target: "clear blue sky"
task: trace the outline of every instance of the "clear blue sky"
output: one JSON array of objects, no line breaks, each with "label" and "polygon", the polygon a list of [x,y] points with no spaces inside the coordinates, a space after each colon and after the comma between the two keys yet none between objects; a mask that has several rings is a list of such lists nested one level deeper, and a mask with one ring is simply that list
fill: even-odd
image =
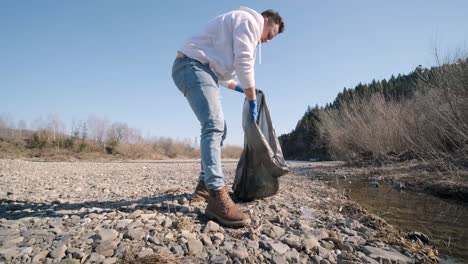
[{"label": "clear blue sky", "polygon": [[[206,22],[217,15],[244,5],[260,11],[270,8],[277,9],[285,20],[286,31],[262,48],[262,65],[256,65],[256,85],[265,91],[277,135],[291,131],[305,112],[307,105],[330,103],[343,88],[412,71],[417,65],[430,66],[435,64],[433,50],[436,45],[442,53],[449,53],[457,49],[466,49],[468,42],[468,0],[440,1],[264,1],[122,1],[118,0],[82,1],[20,1],[6,0],[0,2],[0,114],[9,114],[17,121],[23,119],[29,124],[36,118],[57,114],[70,130],[72,120],[86,119],[91,114],[114,121],[122,121],[146,135],[193,139],[199,135],[199,124],[184,98],[174,85],[171,76],[171,68],[176,51],[184,39],[201,29]],[[228,129],[227,143],[242,145],[243,139],[241,124],[242,94],[223,88],[223,103]]]}]

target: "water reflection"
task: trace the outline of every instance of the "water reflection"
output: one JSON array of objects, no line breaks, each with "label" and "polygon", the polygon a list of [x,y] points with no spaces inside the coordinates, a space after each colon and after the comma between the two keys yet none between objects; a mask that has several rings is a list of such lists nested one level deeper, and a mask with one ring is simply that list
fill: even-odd
[{"label": "water reflection", "polygon": [[377,188],[375,184],[369,185],[369,181],[358,181],[352,182],[345,180],[334,182],[335,187],[342,191],[347,193],[352,199],[358,202],[374,213],[380,216],[393,225],[406,232],[412,231],[416,231],[424,233],[428,235],[439,251],[441,259],[441,263],[463,263],[468,260],[468,205],[449,202],[427,194],[405,191],[398,186],[391,186],[380,183]]}]

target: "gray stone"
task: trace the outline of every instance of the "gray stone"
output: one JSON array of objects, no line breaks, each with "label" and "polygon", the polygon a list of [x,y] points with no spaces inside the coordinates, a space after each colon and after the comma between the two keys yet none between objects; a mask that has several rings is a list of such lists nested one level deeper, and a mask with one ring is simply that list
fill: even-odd
[{"label": "gray stone", "polygon": [[88,261],[91,263],[95,263],[102,262],[105,258],[105,257],[97,253],[94,252],[89,256]]},{"label": "gray stone", "polygon": [[162,225],[163,227],[168,228],[172,226],[173,222],[171,218],[167,217],[163,220]]},{"label": "gray stone", "polygon": [[357,234],[357,232],[348,228],[343,228],[342,231],[343,233],[349,236],[356,236]]},{"label": "gray stone", "polygon": [[143,211],[139,210],[137,210],[131,213],[126,217],[129,219],[134,219],[140,217],[142,215]]},{"label": "gray stone", "polygon": [[[115,249],[118,245],[120,241],[121,240],[104,240],[106,241],[102,241],[96,246],[95,251],[96,252],[105,256],[106,256],[111,253],[109,252],[111,249]],[[105,254],[106,253],[108,254]]]},{"label": "gray stone", "polygon": [[11,238],[6,241],[13,244],[16,244],[21,243],[24,239],[24,237],[20,236],[12,238]]},{"label": "gray stone", "polygon": [[7,260],[11,260],[17,257],[18,257],[19,252],[17,247],[15,246],[11,246],[7,248],[1,248],[0,251],[0,256],[1,256]]},{"label": "gray stone", "polygon": [[119,258],[113,257],[111,258],[107,258],[101,263],[104,264],[113,264],[117,263],[118,259]]},{"label": "gray stone", "polygon": [[[0,229],[0,242],[6,241],[7,240],[13,237],[15,237],[19,236],[20,231],[18,229],[14,229],[4,228],[2,229]],[[22,234],[25,236],[28,236],[24,234]],[[2,227],[4,227],[3,224]]]},{"label": "gray stone", "polygon": [[292,248],[292,250],[285,253],[286,260],[293,263],[298,263],[300,259],[300,255],[298,251],[294,248]]},{"label": "gray stone", "polygon": [[201,240],[205,246],[211,246],[212,244],[212,242],[210,238],[205,234],[201,234],[200,237]]},{"label": "gray stone", "polygon": [[126,228],[129,229],[127,230],[132,229],[143,226],[143,223],[142,222],[138,220],[135,220],[133,221],[126,226]]},{"label": "gray stone", "polygon": [[393,262],[397,262],[402,264],[407,263],[412,263],[412,259],[398,252],[389,251],[379,248],[368,246],[363,246],[362,251],[370,257],[378,260],[381,259],[387,259],[392,261]]},{"label": "gray stone", "polygon": [[234,245],[234,243],[233,242],[225,241],[223,243],[223,248],[229,251],[233,249]]},{"label": "gray stone", "polygon": [[250,249],[255,250],[259,248],[259,244],[258,241],[249,240],[247,243],[247,247]]},{"label": "gray stone", "polygon": [[351,219],[347,219],[349,220],[346,220],[345,224],[348,228],[353,229],[355,229],[361,225],[359,221]]},{"label": "gray stone", "polygon": [[30,255],[33,251],[33,247],[21,247],[20,249],[19,247],[20,254],[23,255]]},{"label": "gray stone", "polygon": [[272,257],[272,256],[269,252],[265,251],[263,251],[262,254],[264,257],[264,258],[269,259],[273,258]]},{"label": "gray stone", "polygon": [[302,247],[308,252],[314,252],[319,246],[319,245],[318,241],[312,238],[308,238],[310,239],[303,239],[301,242]]},{"label": "gray stone", "polygon": [[174,239],[174,234],[172,232],[168,232],[164,237],[166,240],[170,240]]},{"label": "gray stone", "polygon": [[171,252],[175,254],[175,255],[179,255],[180,256],[184,255],[184,251],[182,247],[179,245],[173,245],[171,248]]},{"label": "gray stone", "polygon": [[282,228],[274,225],[268,225],[263,231],[264,233],[273,239],[279,239],[285,232],[286,231]]},{"label": "gray stone", "polygon": [[148,238],[149,243],[150,242],[157,245],[161,244],[159,239],[157,235],[154,235]]},{"label": "gray stone", "polygon": [[132,240],[141,240],[145,237],[146,233],[142,228],[135,228],[131,229],[128,229],[125,233],[125,237],[126,237]]},{"label": "gray stone", "polygon": [[317,250],[318,255],[324,258],[328,256],[330,253],[330,251],[320,246],[319,247],[318,245]]},{"label": "gray stone", "polygon": [[154,249],[148,248],[143,248],[138,255],[137,258],[143,258],[147,256],[152,255],[154,253],[153,250]]},{"label": "gray stone", "polygon": [[323,258],[317,255],[315,255],[311,257],[312,263],[316,264],[320,264],[320,262]]},{"label": "gray stone", "polygon": [[84,256],[84,254],[82,250],[78,248],[67,248],[67,253],[72,255],[72,257],[78,259],[82,259]]},{"label": "gray stone", "polygon": [[290,248],[287,245],[280,242],[276,242],[278,243],[270,243],[270,247],[276,252],[280,255],[282,255],[286,253]]},{"label": "gray stone", "polygon": [[45,251],[42,251],[34,256],[32,260],[33,263],[37,263],[42,262],[42,260],[46,258],[49,253],[49,251],[47,250],[43,250]]},{"label": "gray stone", "polygon": [[222,233],[218,232],[213,235],[213,239],[216,240],[216,239],[219,240],[223,241],[224,239],[224,235]]},{"label": "gray stone", "polygon": [[219,224],[216,223],[210,220],[211,221],[208,221],[205,227],[203,232],[207,233],[210,232],[216,232],[218,231],[220,227]]},{"label": "gray stone", "polygon": [[61,261],[60,260],[60,264],[80,264],[80,260],[76,259],[65,259]]},{"label": "gray stone", "polygon": [[119,233],[119,232],[113,229],[103,229],[99,231],[98,235],[99,239],[104,241],[108,240],[112,240],[118,237]]},{"label": "gray stone", "polygon": [[287,244],[289,246],[293,248],[295,248],[299,250],[302,248],[301,239],[300,237],[293,234],[289,234],[288,236],[283,239],[283,242]]},{"label": "gray stone", "polygon": [[373,264],[380,264],[380,262],[373,259],[363,254],[364,255],[360,255],[359,257],[364,263]]},{"label": "gray stone", "polygon": [[60,260],[65,257],[66,254],[65,254],[67,247],[65,244],[62,244],[60,245],[49,253],[49,256],[54,259],[59,260]]},{"label": "gray stone", "polygon": [[308,233],[312,236],[317,240],[320,240],[329,237],[328,233],[325,229],[321,228],[316,229],[312,230]]},{"label": "gray stone", "polygon": [[353,248],[352,246],[348,244],[340,243],[339,245],[338,243],[338,248],[343,251],[353,252]]},{"label": "gray stone", "polygon": [[329,250],[332,250],[334,247],[334,243],[330,241],[321,240],[320,242],[319,242],[321,246]]},{"label": "gray stone", "polygon": [[200,253],[203,249],[203,245],[201,241],[199,240],[191,240],[189,241],[188,241],[187,245],[189,253],[189,254],[194,255]]},{"label": "gray stone", "polygon": [[238,247],[240,248],[234,249],[228,252],[233,258],[239,258],[241,260],[248,258],[249,254],[246,248],[244,247]]},{"label": "gray stone", "polygon": [[193,240],[197,238],[196,234],[190,232],[186,230],[183,230],[181,235],[183,235],[181,236],[187,240]]},{"label": "gray stone", "polygon": [[273,264],[287,264],[286,258],[283,256],[279,256],[275,255],[275,257],[274,255],[272,259],[271,259]]},{"label": "gray stone", "polygon": [[329,237],[324,239],[326,241],[330,241],[336,244],[339,244],[344,242],[340,239],[335,237]]},{"label": "gray stone", "polygon": [[116,229],[122,229],[126,227],[131,223],[134,221],[131,219],[121,219],[123,220],[118,220],[115,226]]},{"label": "gray stone", "polygon": [[227,256],[223,255],[215,255],[217,256],[213,256],[210,260],[210,263],[213,264],[226,264],[228,261],[229,260]]}]

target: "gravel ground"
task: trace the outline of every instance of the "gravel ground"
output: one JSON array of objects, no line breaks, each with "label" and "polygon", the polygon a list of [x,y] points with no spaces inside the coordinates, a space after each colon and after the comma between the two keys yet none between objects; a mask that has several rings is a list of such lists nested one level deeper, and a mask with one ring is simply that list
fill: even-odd
[{"label": "gravel ground", "polygon": [[[386,224],[380,220],[372,217],[332,188],[310,176],[310,167],[337,167],[338,163],[292,163],[291,172],[280,178],[280,192],[272,197],[239,205],[249,212],[253,220],[250,226],[238,229],[223,227],[203,217],[204,207],[190,205],[191,192],[195,188],[199,162],[36,162],[20,160],[0,160],[0,263],[213,263],[413,263],[429,262],[427,255],[398,243],[391,242]],[[227,184],[232,185],[236,162],[226,162],[224,168]]]}]

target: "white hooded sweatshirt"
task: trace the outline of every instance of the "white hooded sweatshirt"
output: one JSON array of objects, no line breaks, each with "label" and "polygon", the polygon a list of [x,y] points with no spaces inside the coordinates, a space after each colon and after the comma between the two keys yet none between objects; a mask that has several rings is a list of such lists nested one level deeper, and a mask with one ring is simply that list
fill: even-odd
[{"label": "white hooded sweatshirt", "polygon": [[221,85],[227,86],[229,82],[233,80],[236,74],[240,84],[244,88],[255,87],[254,73],[255,49],[260,42],[264,24],[264,20],[262,15],[251,9],[246,7],[241,7],[240,9],[223,14],[215,18],[208,23],[202,32],[191,37],[182,46],[180,51],[190,58],[197,60],[203,63],[208,63],[210,67],[216,75]]}]

